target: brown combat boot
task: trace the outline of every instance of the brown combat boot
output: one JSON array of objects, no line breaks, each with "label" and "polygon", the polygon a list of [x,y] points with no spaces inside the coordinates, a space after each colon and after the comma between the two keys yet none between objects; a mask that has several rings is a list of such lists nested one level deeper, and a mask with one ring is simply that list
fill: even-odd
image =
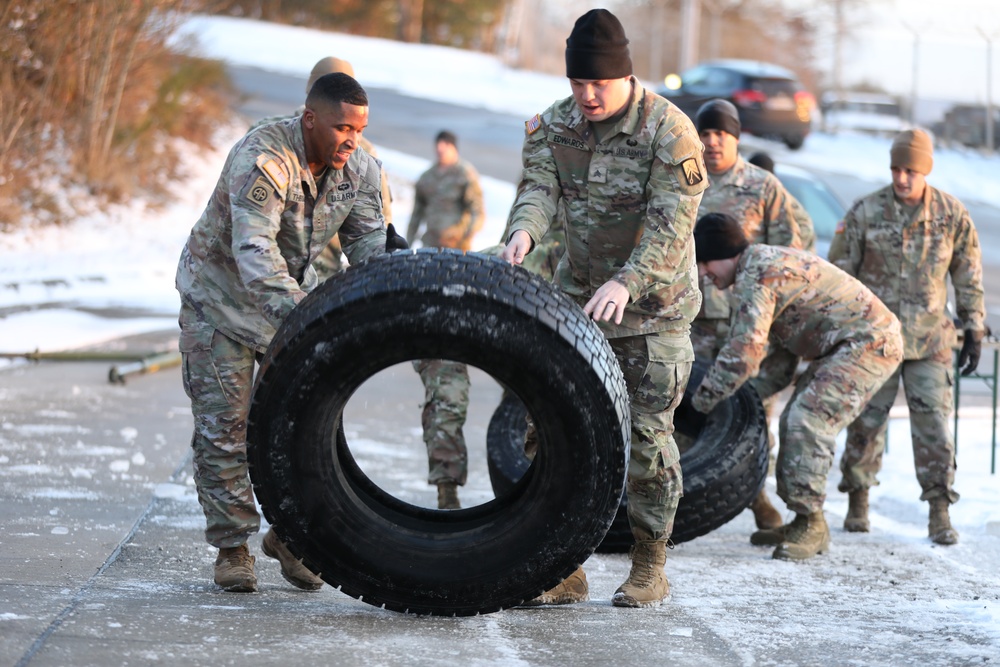
[{"label": "brown combat boot", "polygon": [[457,493],[457,483],[446,481],[437,483],[438,495],[438,509],[460,509],[461,507]]},{"label": "brown combat boot", "polygon": [[263,539],[262,548],[264,554],[279,561],[283,578],[294,586],[302,590],[311,591],[319,590],[324,582],[304,565],[301,560],[296,558],[280,540],[271,528]]},{"label": "brown combat boot", "polygon": [[249,546],[245,543],[237,547],[227,548],[220,548],[214,567],[214,582],[228,592],[257,592],[257,581],[254,571],[255,558],[249,554]]},{"label": "brown combat boot", "polygon": [[772,555],[773,559],[790,560],[805,560],[827,551],[830,543],[829,529],[822,510],[809,514],[797,514],[796,518],[786,527],[784,541],[775,550]]},{"label": "brown combat boot", "polygon": [[581,566],[556,586],[533,599],[522,603],[526,606],[549,605],[572,604],[587,601],[589,597],[589,585],[584,571]]},{"label": "brown combat boot", "polygon": [[772,504],[769,499],[764,487],[750,504],[750,508],[753,512],[757,528],[764,530],[772,530],[780,527],[783,523],[781,515],[778,511]]},{"label": "brown combat boot", "polygon": [[844,521],[844,529],[848,532],[869,532],[870,528],[870,523],[868,517],[868,500],[869,492],[867,488],[864,488],[849,492],[849,506],[847,515]]},{"label": "brown combat boot", "polygon": [[958,542],[958,532],[951,526],[949,512],[949,499],[942,497],[938,497],[930,499],[929,525],[928,523],[929,537],[934,543],[944,545],[952,545]]},{"label": "brown combat boot", "polygon": [[670,584],[663,570],[666,557],[666,540],[638,540],[629,551],[632,562],[631,570],[628,578],[614,593],[612,600],[613,606],[624,607],[653,607],[670,598]]}]

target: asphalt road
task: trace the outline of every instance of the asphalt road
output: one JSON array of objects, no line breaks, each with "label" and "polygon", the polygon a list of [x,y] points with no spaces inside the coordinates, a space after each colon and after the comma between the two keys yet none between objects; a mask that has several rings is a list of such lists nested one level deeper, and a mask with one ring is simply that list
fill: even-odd
[{"label": "asphalt road", "polygon": [[[327,587],[311,595],[290,588],[281,578],[276,563],[260,554],[260,534],[252,540],[262,590],[256,595],[223,594],[211,582],[214,552],[203,540],[204,519],[194,493],[189,446],[192,419],[177,367],[132,379],[124,386],[107,383],[108,362],[21,363],[0,372],[0,665],[472,665],[732,665],[985,664],[1000,656],[1000,635],[995,622],[1000,586],[996,526],[965,537],[959,546],[940,550],[923,539],[926,518],[874,497],[875,531],[869,535],[845,534],[839,527],[847,502],[831,488],[827,508],[836,551],[804,564],[777,563],[746,542],[753,523],[747,511],[714,533],[678,546],[669,554],[667,570],[675,589],[672,602],[657,609],[637,611],[611,608],[608,599],[629,571],[626,555],[596,555],[586,562],[592,601],[567,608],[517,609],[471,618],[415,617],[378,609]],[[433,501],[420,440],[419,408],[422,392],[417,375],[405,364],[371,378],[348,404],[346,430],[365,471],[407,502],[429,506]],[[488,173],[502,179],[519,151],[520,119],[508,131],[504,117],[474,111],[499,133],[478,130],[466,111],[370,90],[374,101],[371,140],[423,156],[436,129],[449,125],[462,133],[464,149]],[[476,504],[492,497],[484,459],[485,430],[501,391],[493,380],[473,370],[473,394],[466,434],[470,445],[470,481],[460,492],[464,503]],[[258,115],[284,113],[301,100],[302,81],[264,79],[258,91],[283,90],[282,97],[249,99],[242,109]],[[118,341],[101,349],[158,351],[177,348],[175,330]]]}]

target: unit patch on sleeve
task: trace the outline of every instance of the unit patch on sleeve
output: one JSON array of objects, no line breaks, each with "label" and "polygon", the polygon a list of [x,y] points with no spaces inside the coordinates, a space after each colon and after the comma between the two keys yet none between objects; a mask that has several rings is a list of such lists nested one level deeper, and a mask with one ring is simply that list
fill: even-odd
[{"label": "unit patch on sleeve", "polygon": [[254,183],[249,189],[246,194],[247,199],[259,207],[262,207],[269,202],[274,193],[273,189],[269,182],[264,177],[258,177]]},{"label": "unit patch on sleeve", "polygon": [[690,158],[683,161],[681,166],[688,185],[693,186],[702,182],[704,178],[700,170],[698,162],[695,158]]}]

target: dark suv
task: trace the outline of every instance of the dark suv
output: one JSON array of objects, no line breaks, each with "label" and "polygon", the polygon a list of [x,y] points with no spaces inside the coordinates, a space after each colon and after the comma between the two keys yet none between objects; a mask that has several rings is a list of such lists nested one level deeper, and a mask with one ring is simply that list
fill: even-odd
[{"label": "dark suv", "polygon": [[[806,91],[791,71],[777,65],[756,61],[731,59],[705,62],[682,73],[678,87],[662,87],[657,92],[671,101],[693,119],[701,105],[710,99],[723,98],[733,103],[739,111],[742,131],[759,136],[779,139],[792,149],[800,148],[809,132],[815,103],[814,95]],[[668,85],[676,77],[667,77]]]}]

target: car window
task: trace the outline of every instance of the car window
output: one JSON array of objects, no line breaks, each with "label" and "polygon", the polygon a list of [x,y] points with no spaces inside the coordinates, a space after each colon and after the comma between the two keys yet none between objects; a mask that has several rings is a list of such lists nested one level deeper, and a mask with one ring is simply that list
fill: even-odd
[{"label": "car window", "polygon": [[715,95],[724,96],[735,87],[739,77],[734,73],[724,69],[703,67],[705,68],[696,68],[682,79],[685,92],[696,95]]},{"label": "car window", "polygon": [[784,186],[799,202],[806,210],[812,220],[817,239],[829,240],[833,238],[838,222],[844,217],[845,209],[840,202],[823,184],[807,179],[780,173],[779,178]]}]

